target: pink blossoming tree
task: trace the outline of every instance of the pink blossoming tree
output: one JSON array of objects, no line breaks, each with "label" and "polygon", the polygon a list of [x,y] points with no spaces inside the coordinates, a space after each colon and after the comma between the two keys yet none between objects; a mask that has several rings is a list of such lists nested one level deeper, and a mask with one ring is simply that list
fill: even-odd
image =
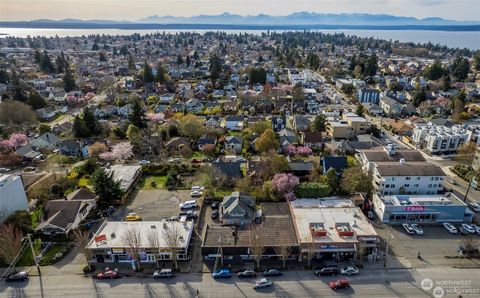
[{"label": "pink blossoming tree", "polygon": [[12,149],[16,149],[21,146],[25,145],[28,143],[28,139],[26,135],[22,133],[13,133],[9,138],[1,141],[2,146],[7,147]]},{"label": "pink blossoming tree", "polygon": [[120,160],[126,160],[133,156],[133,145],[129,142],[123,142],[117,144],[113,146],[111,151],[102,153],[100,154],[100,158],[107,161]]},{"label": "pink blossoming tree", "polygon": [[290,201],[295,199],[294,189],[299,183],[299,178],[289,173],[283,173],[279,174],[275,174],[273,178],[272,179],[272,185],[275,191],[276,191],[285,198]]}]

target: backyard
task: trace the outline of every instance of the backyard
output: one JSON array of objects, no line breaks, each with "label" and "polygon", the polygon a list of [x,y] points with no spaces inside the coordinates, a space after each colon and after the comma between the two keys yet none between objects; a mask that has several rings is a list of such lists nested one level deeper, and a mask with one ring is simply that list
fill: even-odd
[{"label": "backyard", "polygon": [[140,190],[149,190],[162,189],[166,188],[167,175],[149,175],[151,176],[146,176],[141,179],[138,185]]}]

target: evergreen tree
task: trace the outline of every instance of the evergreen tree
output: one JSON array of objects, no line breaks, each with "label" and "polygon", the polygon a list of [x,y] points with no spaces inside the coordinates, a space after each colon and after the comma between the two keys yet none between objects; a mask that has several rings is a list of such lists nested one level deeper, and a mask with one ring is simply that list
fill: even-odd
[{"label": "evergreen tree", "polygon": [[458,80],[463,81],[467,78],[469,72],[470,66],[470,64],[467,58],[460,56],[458,56],[454,61],[450,67],[451,74]]},{"label": "evergreen tree", "polygon": [[196,60],[200,59],[199,58],[199,56],[196,50],[195,50],[193,54],[193,58]]},{"label": "evergreen tree", "polygon": [[145,84],[154,82],[154,78],[153,73],[151,68],[147,62],[146,60],[145,62],[143,72],[144,85]]},{"label": "evergreen tree", "polygon": [[214,55],[210,57],[210,63],[209,67],[210,75],[212,79],[218,79],[220,75],[221,69],[221,62],[219,58],[215,55]]},{"label": "evergreen tree", "polygon": [[87,107],[84,107],[82,115],[82,119],[89,131],[90,136],[91,135],[98,135],[100,132],[100,125],[98,121],[95,117],[92,111]]},{"label": "evergreen tree", "polygon": [[418,107],[421,103],[427,99],[425,91],[423,89],[421,90],[417,90],[414,95],[412,102],[414,105],[414,106]]},{"label": "evergreen tree", "polygon": [[65,91],[68,92],[72,91],[76,88],[75,79],[71,70],[69,66],[68,61],[65,65],[65,72],[63,78],[63,82]]},{"label": "evergreen tree", "polygon": [[191,61],[190,56],[187,55],[186,58],[185,62],[188,68],[191,64]]},{"label": "evergreen tree", "polygon": [[480,70],[480,50],[478,50],[474,53],[473,58],[473,65],[476,70]]},{"label": "evergreen tree", "polygon": [[45,99],[36,92],[32,92],[28,98],[27,100],[27,104],[31,106],[33,110],[39,109],[45,107],[46,105]]},{"label": "evergreen tree", "polygon": [[128,67],[130,70],[134,70],[135,68],[135,63],[133,59],[132,55],[129,54],[128,59]]},{"label": "evergreen tree", "polygon": [[159,62],[157,66],[156,81],[157,82],[162,84],[165,83],[166,79],[166,77],[167,71],[161,62]]},{"label": "evergreen tree", "polygon": [[40,70],[46,73],[53,73],[55,70],[55,68],[52,62],[51,61],[47,51],[43,51],[43,53],[40,59]]},{"label": "evergreen tree", "polygon": [[113,173],[108,174],[103,168],[99,168],[94,172],[93,179],[94,192],[98,195],[100,201],[106,203],[110,203],[117,200],[121,200],[123,196],[123,192],[120,187],[120,182],[113,179]]},{"label": "evergreen tree", "polygon": [[92,51],[98,51],[100,49],[97,43],[94,43],[92,46]]},{"label": "evergreen tree", "polygon": [[445,73],[445,70],[443,66],[439,60],[435,60],[432,64],[425,68],[423,75],[429,80],[437,80],[441,78]]},{"label": "evergreen tree", "polygon": [[178,66],[179,65],[180,65],[184,63],[184,61],[181,55],[179,54],[177,57],[177,62],[176,60]]},{"label": "evergreen tree", "polygon": [[139,100],[135,100],[132,106],[132,111],[130,115],[129,114],[129,119],[131,123],[140,129],[142,129],[146,127],[146,123],[145,114],[143,110]]},{"label": "evergreen tree", "polygon": [[104,53],[102,52],[100,52],[99,57],[99,61],[103,62],[107,61],[107,60]]},{"label": "evergreen tree", "polygon": [[40,64],[41,60],[41,55],[39,50],[37,49],[36,48],[34,55],[34,59],[37,64]]},{"label": "evergreen tree", "polygon": [[324,115],[322,114],[320,114],[316,116],[314,122],[314,127],[315,131],[325,131],[326,129],[325,125],[326,121],[326,119]]},{"label": "evergreen tree", "polygon": [[364,72],[364,76],[373,76],[376,74],[378,66],[377,65],[377,56],[374,54],[373,54],[366,60],[365,65]]},{"label": "evergreen tree", "polygon": [[364,117],[365,108],[364,107],[362,104],[358,104],[356,110],[356,114],[361,117]]},{"label": "evergreen tree", "polygon": [[82,118],[78,115],[76,117],[75,115],[74,121],[72,127],[72,131],[75,137],[78,138],[83,138],[90,137],[90,132],[88,128]]}]

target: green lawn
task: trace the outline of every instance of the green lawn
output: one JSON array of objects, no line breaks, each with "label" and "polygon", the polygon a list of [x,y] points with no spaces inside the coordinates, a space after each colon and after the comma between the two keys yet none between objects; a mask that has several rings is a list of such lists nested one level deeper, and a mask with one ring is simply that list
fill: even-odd
[{"label": "green lawn", "polygon": [[205,158],[205,155],[200,151],[194,151],[192,157],[192,159],[201,159]]},{"label": "green lawn", "polygon": [[233,190],[231,189],[220,189],[215,192],[214,197],[223,197],[231,194]]},{"label": "green lawn", "polygon": [[[150,190],[166,188],[166,184],[167,176],[163,176],[151,175],[153,176],[148,176],[144,177],[140,180],[139,185],[141,190]],[[154,187],[150,184],[154,181],[158,184]]]},{"label": "green lawn", "polygon": [[53,261],[53,259],[57,253],[62,252],[62,251],[64,248],[64,246],[58,245],[53,245],[46,251],[41,261],[40,262],[41,265],[49,265],[54,264],[57,260]]}]

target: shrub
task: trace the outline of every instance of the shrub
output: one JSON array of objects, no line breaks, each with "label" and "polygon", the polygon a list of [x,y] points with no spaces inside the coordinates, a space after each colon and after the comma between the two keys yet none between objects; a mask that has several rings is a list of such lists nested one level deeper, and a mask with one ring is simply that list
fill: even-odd
[{"label": "shrub", "polygon": [[150,183],[152,187],[156,188],[157,186],[157,182],[155,181],[151,181],[151,183]]},{"label": "shrub", "polygon": [[91,266],[85,265],[83,268],[84,275],[85,274],[91,273],[95,271],[95,265],[89,265]]},{"label": "shrub", "polygon": [[302,198],[316,198],[325,197],[329,195],[331,191],[329,186],[326,184],[317,183],[313,182],[308,182],[304,183],[298,184],[295,190],[297,197]]}]

